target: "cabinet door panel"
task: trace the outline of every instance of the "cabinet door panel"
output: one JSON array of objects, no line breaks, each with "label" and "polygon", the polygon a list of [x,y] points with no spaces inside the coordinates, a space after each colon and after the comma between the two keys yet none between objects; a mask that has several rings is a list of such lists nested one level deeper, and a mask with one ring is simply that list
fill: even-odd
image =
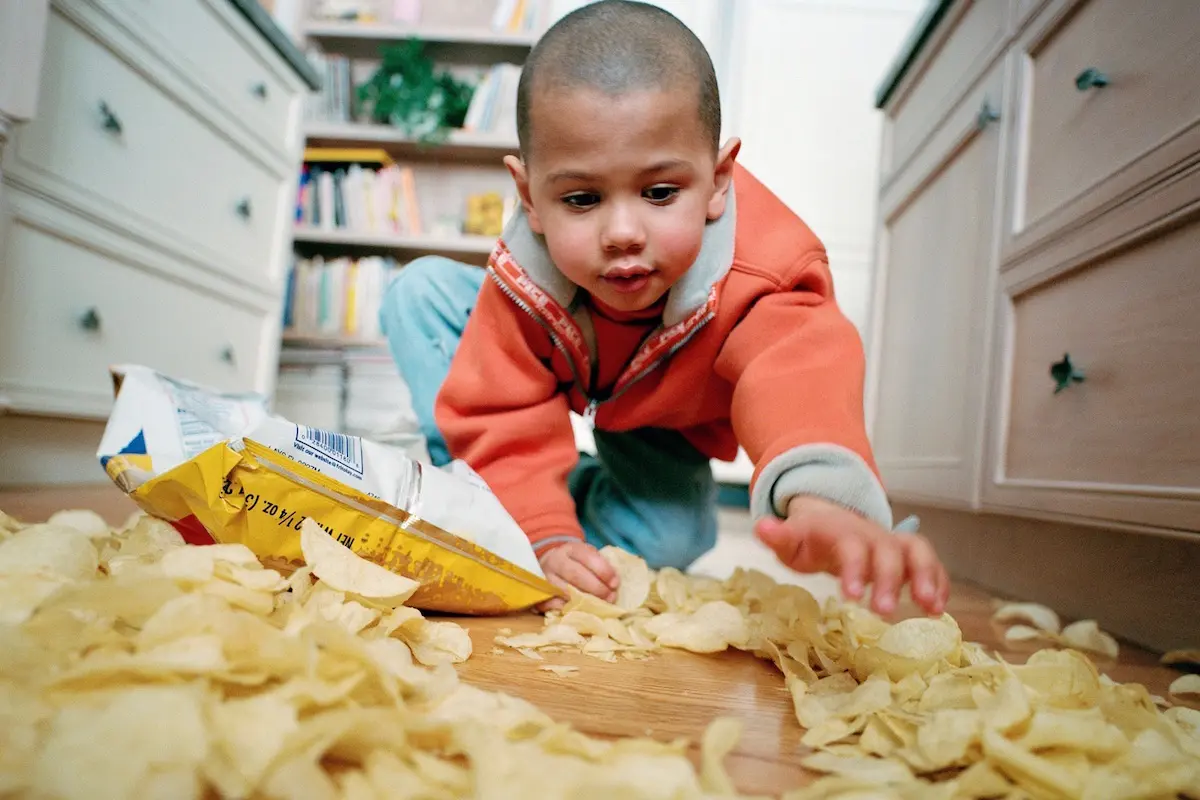
[{"label": "cabinet door panel", "polygon": [[[873,441],[886,487],[893,496],[972,506],[976,504],[982,437],[988,312],[988,282],[994,258],[996,193],[1001,126],[977,123],[977,110],[984,96],[969,98],[950,120],[948,134],[935,138],[941,155],[924,174],[904,179],[913,188],[884,208],[879,257],[880,270],[873,338]],[[986,84],[995,98],[1000,76]]]}]

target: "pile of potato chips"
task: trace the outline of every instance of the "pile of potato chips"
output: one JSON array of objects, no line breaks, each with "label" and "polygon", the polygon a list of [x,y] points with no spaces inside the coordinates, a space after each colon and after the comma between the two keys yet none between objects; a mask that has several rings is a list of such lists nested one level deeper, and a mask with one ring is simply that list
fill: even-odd
[{"label": "pile of potato chips", "polygon": [[701,797],[730,785],[720,762],[736,741],[737,723],[727,719],[714,723],[702,750],[711,762],[699,775],[685,755],[687,742],[595,740],[556,722],[523,700],[460,683],[452,664],[469,658],[472,642],[464,629],[451,622],[430,621],[403,603],[416,584],[359,558],[308,522],[301,536],[307,566],[287,578],[260,564],[244,545],[186,546],[171,526],[142,516],[115,532],[90,512],[67,512],[27,528],[0,514],[0,797],[107,798],[376,798]]},{"label": "pile of potato chips", "polygon": [[[117,531],[89,512],[62,512],[43,525],[23,526],[0,514],[0,796],[60,798],[528,798],[694,798],[738,796],[721,762],[738,741],[739,723],[714,719],[701,743],[702,767],[694,770],[682,741],[598,740],[556,722],[525,701],[460,683],[453,665],[471,657],[471,639],[458,624],[428,620],[405,604],[416,584],[359,558],[307,522],[300,543],[308,566],[287,577],[264,567],[243,545],[189,546],[163,522],[139,515]],[[802,763],[825,776],[787,798],[1200,797],[1200,712],[1181,706],[1161,710],[1142,686],[1114,684],[1076,649],[1044,649],[1021,665],[1007,664],[966,641],[951,616],[887,623],[859,607],[832,603],[822,608],[807,591],[743,570],[724,582],[649,568],[621,550],[605,550],[623,578],[614,604],[579,593],[536,634],[500,637],[497,643],[543,661],[553,651],[577,650],[607,661],[648,658],[664,646],[708,654],[734,647],[771,660],[781,670],[812,753]]]},{"label": "pile of potato chips", "polygon": [[[739,570],[723,582],[664,569],[653,573],[637,558],[608,547],[601,552],[621,574],[621,590],[613,604],[576,592],[560,613],[549,614],[541,633],[497,638],[497,642],[534,658],[559,650],[574,650],[600,659],[641,658],[664,646],[711,654],[731,646],[770,660],[781,670],[805,734],[802,742],[817,751],[801,763],[827,777],[788,795],[788,799],[845,797],[1024,798],[1091,798],[1200,797],[1200,712],[1183,705],[1161,710],[1143,686],[1109,681],[1082,650],[1116,656],[1116,642],[1089,620],[1062,628],[1050,608],[1019,603],[998,610],[998,621],[1038,624],[1038,637],[1064,646],[1035,652],[1024,665],[1009,664],[964,639],[953,617],[907,619],[891,625],[863,608],[832,602],[824,608],[801,586],[780,585],[761,573]],[[1172,692],[1194,692],[1190,674],[1172,684]]]}]

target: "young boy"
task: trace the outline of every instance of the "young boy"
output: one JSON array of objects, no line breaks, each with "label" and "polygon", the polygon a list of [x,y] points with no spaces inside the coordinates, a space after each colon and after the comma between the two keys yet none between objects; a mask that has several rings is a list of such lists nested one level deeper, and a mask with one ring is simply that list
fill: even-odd
[{"label": "young boy", "polygon": [[[389,290],[380,316],[400,373],[408,384],[435,464],[461,457],[481,475],[529,537],[548,580],[611,600],[618,577],[596,549],[610,543],[640,555],[653,567],[685,568],[715,543],[717,494],[709,459],[733,460],[740,443],[755,464],[750,499],[758,537],[794,570],[837,572],[846,597],[859,600],[870,582],[873,609],[890,614],[905,581],[927,613],[941,613],[950,590],[945,572],[925,538],[891,532],[891,510],[874,464],[863,421],[864,358],[858,333],[836,305],[825,250],[815,234],[737,162],[738,139],[720,145],[720,107],[714,69],[703,45],[678,19],[653,5],[603,0],[564,16],[538,41],[521,73],[517,103],[520,156],[506,159],[521,201],[484,270],[439,258],[419,258],[404,269]],[[577,452],[568,410],[583,414],[593,423],[598,459]]]}]

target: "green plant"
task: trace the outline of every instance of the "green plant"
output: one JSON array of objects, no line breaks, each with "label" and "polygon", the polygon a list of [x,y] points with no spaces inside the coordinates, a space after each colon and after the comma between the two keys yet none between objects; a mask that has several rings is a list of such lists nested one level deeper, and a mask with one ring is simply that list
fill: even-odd
[{"label": "green plant", "polygon": [[433,61],[424,53],[424,41],[412,38],[404,42],[383,48],[381,64],[368,81],[357,88],[356,93],[361,108],[373,121],[398,127],[408,136],[423,142],[443,141],[451,129],[461,128],[475,87],[458,80],[449,72],[436,70]]}]

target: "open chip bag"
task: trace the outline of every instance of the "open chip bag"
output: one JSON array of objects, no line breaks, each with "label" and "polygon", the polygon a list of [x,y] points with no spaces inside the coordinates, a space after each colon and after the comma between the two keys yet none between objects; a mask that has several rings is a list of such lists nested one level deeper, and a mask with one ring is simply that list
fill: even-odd
[{"label": "open chip bag", "polygon": [[116,399],[97,455],[110,478],[146,512],[171,522],[190,544],[243,543],[270,567],[287,573],[304,564],[300,530],[304,519],[311,518],[335,540],[362,557],[422,584],[407,604],[422,609],[468,614],[493,614],[526,608],[561,593],[544,577],[528,539],[480,478],[460,461],[440,470],[407,457],[392,447],[353,436],[299,425],[270,414],[262,395],[224,393],[170,377],[145,367],[129,365],[112,368]]}]

